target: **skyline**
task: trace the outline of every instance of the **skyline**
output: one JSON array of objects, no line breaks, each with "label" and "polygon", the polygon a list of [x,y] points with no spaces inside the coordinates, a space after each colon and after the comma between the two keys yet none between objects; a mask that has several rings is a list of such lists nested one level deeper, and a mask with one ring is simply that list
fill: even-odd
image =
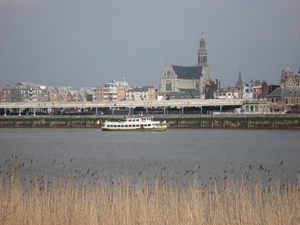
[{"label": "skyline", "polygon": [[120,81],[124,76],[129,85],[139,87],[149,85],[159,89],[159,79],[164,66],[168,61],[173,65],[193,66],[197,64],[197,54],[202,33],[205,40],[208,53],[208,63],[210,67],[210,78],[214,81],[217,77],[221,82],[221,87],[234,86],[237,81],[240,69],[243,81],[258,80],[265,79],[268,83],[279,84],[282,68],[286,71],[288,67],[297,75],[300,65],[300,2],[296,0],[283,1],[278,0],[256,1],[242,1],[226,0],[202,1],[190,0],[186,1],[172,0],[149,2],[130,1],[126,3],[119,0],[112,2],[106,1],[98,2],[93,0],[86,2],[77,1],[39,0],[0,0],[0,78],[1,90],[7,84],[15,84],[19,82],[32,82],[49,86],[71,86],[75,89],[87,86],[94,86],[110,82],[114,79]]}]

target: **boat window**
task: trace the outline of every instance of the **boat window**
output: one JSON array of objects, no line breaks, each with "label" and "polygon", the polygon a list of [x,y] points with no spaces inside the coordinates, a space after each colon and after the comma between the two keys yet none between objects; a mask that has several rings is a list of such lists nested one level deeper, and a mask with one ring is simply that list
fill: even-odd
[{"label": "boat window", "polygon": [[125,127],[128,127],[128,125],[125,125]]},{"label": "boat window", "polygon": [[136,122],[135,121],[133,118],[132,122]]},{"label": "boat window", "polygon": [[148,126],[151,126],[149,123]]},{"label": "boat window", "polygon": [[131,125],[128,126],[131,127]]},{"label": "boat window", "polygon": [[116,127],[116,125],[113,126]]},{"label": "boat window", "polygon": [[120,125],[117,126],[120,127]]},{"label": "boat window", "polygon": [[128,122],[131,122],[131,120],[128,120]]}]

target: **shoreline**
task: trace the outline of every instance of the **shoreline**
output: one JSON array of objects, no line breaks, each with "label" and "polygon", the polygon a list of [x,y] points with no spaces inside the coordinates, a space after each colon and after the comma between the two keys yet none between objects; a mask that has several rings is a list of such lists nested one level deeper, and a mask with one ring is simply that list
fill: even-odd
[{"label": "shoreline", "polygon": [[[300,129],[300,114],[196,114],[160,114],[158,115],[152,114],[148,116],[154,116],[155,120],[163,121],[167,121],[168,128],[185,128],[208,129]],[[84,115],[80,116],[76,115],[47,115],[25,116],[0,116],[0,128],[99,128],[102,126],[97,124],[97,121],[105,121],[106,119],[117,120],[125,115]]]}]

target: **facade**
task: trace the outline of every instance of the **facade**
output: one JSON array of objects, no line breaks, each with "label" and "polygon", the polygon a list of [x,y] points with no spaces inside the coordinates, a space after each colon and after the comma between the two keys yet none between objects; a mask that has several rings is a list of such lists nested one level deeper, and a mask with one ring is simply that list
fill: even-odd
[{"label": "facade", "polygon": [[244,82],[242,88],[242,94],[241,98],[246,99],[262,99],[266,98],[266,96],[276,89],[279,85],[268,84],[265,80],[261,81],[260,80],[252,81],[252,80],[248,82]]},{"label": "facade", "polygon": [[263,92],[262,88],[263,82],[259,80],[254,81],[252,80],[249,82],[245,82],[243,83],[242,94],[242,98],[245,99],[259,99],[263,98]]},{"label": "facade", "polygon": [[121,101],[126,99],[125,95],[126,91],[132,89],[132,87],[128,85],[128,84],[125,80],[125,78],[124,77],[122,81],[117,81],[113,80],[111,83],[107,83],[102,86],[100,85],[96,87],[96,98],[95,96],[96,101]]},{"label": "facade", "polygon": [[67,98],[69,102],[78,101],[78,92],[73,90],[71,91],[67,94]]},{"label": "facade", "polygon": [[290,71],[289,69],[286,71],[282,70],[280,82],[280,87],[296,87],[300,86],[300,67],[297,75],[294,75],[294,72]]},{"label": "facade", "polygon": [[56,86],[57,94],[57,100],[55,101],[69,101],[68,98],[69,92],[72,91],[72,87],[70,86]]},{"label": "facade", "polygon": [[259,100],[261,99],[248,99],[243,102],[242,111],[244,113],[251,113],[251,114],[255,113],[259,114],[270,113],[271,111],[271,109],[268,101],[265,99]]},{"label": "facade", "polygon": [[236,99],[241,98],[242,92],[240,88],[238,87],[228,87],[226,88],[222,88],[214,92],[214,99]]},{"label": "facade", "polygon": [[96,99],[96,87],[81,87],[83,88],[79,88],[81,89],[77,91],[77,95],[78,101],[95,101]]},{"label": "facade", "polygon": [[51,102],[56,102],[58,99],[57,89],[55,87],[49,86],[48,89],[48,101]]},{"label": "facade", "polygon": [[4,89],[3,90],[4,101],[7,102],[47,102],[48,100],[48,93],[47,89],[45,85],[41,85],[35,84],[31,82],[21,82],[9,87]]},{"label": "facade", "polygon": [[277,88],[272,92],[268,95],[266,97],[272,110],[275,111],[281,111],[299,113],[300,109],[300,86],[296,86],[298,87],[281,87]]},{"label": "facade", "polygon": [[96,101],[104,101],[104,87],[100,85],[98,86],[96,86]]},{"label": "facade", "polygon": [[126,101],[151,101],[156,100],[156,91],[154,87],[150,86],[143,86],[145,87],[138,88],[134,88],[126,91]]},{"label": "facade", "polygon": [[205,46],[205,42],[204,38],[201,38],[200,43],[200,47],[198,51],[198,64],[195,66],[187,66],[189,67],[182,66],[172,65],[168,62],[165,66],[160,76],[160,85],[159,92],[185,92],[194,90],[198,90],[201,94],[205,94],[205,84],[208,84],[210,80],[209,69],[207,62],[207,51]]}]

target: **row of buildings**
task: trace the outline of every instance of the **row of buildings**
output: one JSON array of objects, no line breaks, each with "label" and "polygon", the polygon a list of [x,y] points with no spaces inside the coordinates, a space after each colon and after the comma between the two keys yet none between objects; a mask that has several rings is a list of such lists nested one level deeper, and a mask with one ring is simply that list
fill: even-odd
[{"label": "row of buildings", "polygon": [[157,99],[159,94],[155,88],[151,86],[145,86],[140,88],[128,85],[128,84],[123,77],[123,81],[117,81],[113,80],[112,82],[97,86],[93,87],[83,87],[79,90],[75,90],[70,86],[59,86],[53,87],[51,86],[47,87],[44,85],[35,84],[31,82],[21,82],[3,89],[0,93],[0,98],[2,102],[52,102],[61,101],[68,102],[101,101],[132,101],[155,100]]},{"label": "row of buildings", "polygon": [[208,54],[203,36],[200,41],[200,46],[198,50],[198,63],[194,66],[183,66],[173,65],[168,62],[164,67],[159,79],[159,89],[155,89],[153,86],[135,87],[128,84],[124,78],[120,81],[112,80],[114,81],[93,87],[84,87],[79,90],[75,90],[70,86],[58,86],[54,87],[36,84],[29,82],[20,82],[15,85],[9,86],[0,91],[0,101],[9,102],[27,102],[34,101],[38,102],[73,101],[149,101],[156,100],[187,99],[266,99],[279,108],[279,104],[291,105],[299,105],[300,99],[299,86],[300,88],[300,71],[296,74],[288,69],[287,71],[282,70],[281,74],[280,83],[276,85],[269,84],[264,80],[259,80],[244,82],[242,80],[241,71],[239,71],[238,80],[235,85],[231,87],[221,88],[219,79],[212,80],[210,77],[210,69],[208,63]]}]

